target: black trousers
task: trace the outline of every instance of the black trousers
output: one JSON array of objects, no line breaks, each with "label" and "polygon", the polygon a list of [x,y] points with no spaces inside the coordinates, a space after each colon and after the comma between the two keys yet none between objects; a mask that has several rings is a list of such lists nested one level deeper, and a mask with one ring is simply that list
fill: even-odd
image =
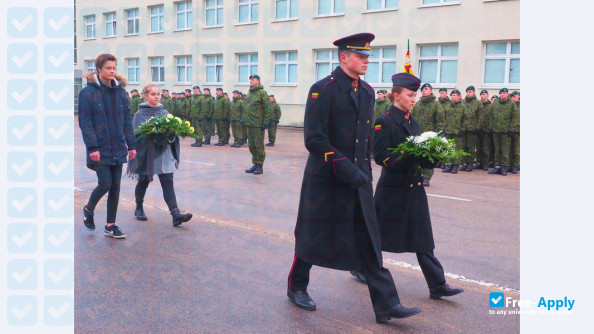
[{"label": "black trousers", "polygon": [[429,288],[433,288],[445,282],[445,278],[444,271],[443,267],[434,255],[433,250],[420,253],[416,253],[419,264],[426,280],[427,284]]},{"label": "black trousers", "polygon": [[[167,173],[165,174],[158,174],[158,176],[160,181],[164,199],[168,206],[169,211],[178,208],[174,188],[173,177],[173,173]],[[138,182],[135,188],[135,199],[137,206],[142,206],[143,202],[148,186],[151,181],[145,175],[140,175]]]},{"label": "black trousers", "polygon": [[115,165],[102,165],[96,172],[98,184],[91,194],[87,204],[87,209],[90,211],[94,211],[100,199],[107,193],[107,212],[106,219],[107,223],[115,223],[119,199],[122,170],[122,164]]},{"label": "black trousers", "polygon": [[[361,224],[367,237],[362,244],[363,264],[361,270],[367,280],[367,284],[373,307],[375,313],[386,311],[396,304],[400,304],[399,297],[392,276],[388,270],[378,264],[365,224]],[[300,258],[298,254],[295,254],[292,267],[288,277],[288,289],[293,291],[306,290],[309,282],[309,273],[312,265]]]}]

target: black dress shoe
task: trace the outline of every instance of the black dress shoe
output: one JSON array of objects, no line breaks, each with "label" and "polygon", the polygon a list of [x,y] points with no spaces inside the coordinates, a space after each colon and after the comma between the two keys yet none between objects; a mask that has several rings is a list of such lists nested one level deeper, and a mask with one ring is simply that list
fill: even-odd
[{"label": "black dress shoe", "polygon": [[447,297],[456,295],[461,293],[465,291],[461,288],[454,288],[445,283],[442,284],[436,287],[430,289],[430,298],[433,299],[438,299],[442,297]]},{"label": "black dress shoe", "polygon": [[390,309],[386,312],[376,313],[376,323],[384,323],[393,318],[405,318],[417,314],[421,311],[418,307],[409,308],[405,307],[401,304],[397,304]]},{"label": "black dress shoe", "polygon": [[297,306],[300,308],[310,311],[315,311],[316,309],[316,304],[308,294],[307,291],[300,291],[302,290],[294,291],[288,290],[287,295],[292,302]]},{"label": "black dress shoe", "polygon": [[367,281],[365,275],[361,272],[357,270],[352,270],[351,269],[350,274],[353,275],[358,282],[363,284],[367,284]]},{"label": "black dress shoe", "polygon": [[137,220],[143,221],[147,221],[147,217],[144,212],[142,207],[137,207],[135,210],[134,214]]}]

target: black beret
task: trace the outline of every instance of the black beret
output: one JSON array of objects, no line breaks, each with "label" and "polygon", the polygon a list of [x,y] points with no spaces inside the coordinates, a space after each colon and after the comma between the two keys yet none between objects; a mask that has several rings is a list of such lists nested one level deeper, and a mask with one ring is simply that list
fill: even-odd
[{"label": "black beret", "polygon": [[442,91],[447,93],[447,89],[445,88],[441,88],[440,87],[439,92],[443,92]]},{"label": "black beret", "polygon": [[200,87],[198,86],[194,86],[193,89],[200,89]]},{"label": "black beret", "polygon": [[189,89],[185,89],[185,92],[190,92],[193,90]]},{"label": "black beret", "polygon": [[221,91],[222,93],[223,89],[219,87],[220,88],[216,88],[216,91]]},{"label": "black beret", "polygon": [[491,98],[491,99],[496,98],[494,99],[498,99],[498,96],[497,95],[493,95]]},{"label": "black beret", "polygon": [[487,90],[483,90],[479,93],[481,94],[485,93],[488,94],[488,91]]},{"label": "black beret", "polygon": [[475,87],[472,85],[471,85],[467,87],[465,91],[466,91],[470,90],[475,91]]},{"label": "black beret", "polygon": [[366,55],[371,56],[370,46],[370,42],[375,39],[375,35],[371,33],[360,33],[341,38],[333,42],[334,45],[338,47],[338,50],[347,50]]},{"label": "black beret", "polygon": [[500,95],[502,92],[504,92],[508,93],[508,89],[506,88],[501,88],[499,92]]},{"label": "black beret", "polygon": [[461,95],[461,93],[458,89],[454,89],[450,94],[450,95],[457,94]]},{"label": "black beret", "polygon": [[413,91],[417,91],[419,89],[421,82],[420,84],[420,79],[419,79],[415,76],[411,74],[402,72],[404,73],[398,73],[392,76],[393,87],[394,86],[400,86],[408,89]]},{"label": "black beret", "polygon": [[259,80],[260,80],[260,79],[259,75],[255,74],[253,74],[249,76],[249,79],[255,78]]},{"label": "black beret", "polygon": [[138,94],[138,90],[137,89],[133,89],[133,90],[130,91],[133,92],[137,92]]},{"label": "black beret", "polygon": [[426,83],[421,86],[421,90],[425,88],[426,87],[432,88],[432,86],[428,83]]},{"label": "black beret", "polygon": [[274,97],[274,94],[270,94],[269,97]]},{"label": "black beret", "polygon": [[511,94],[511,96],[520,95],[520,92],[516,91],[513,91]]},{"label": "black beret", "polygon": [[209,91],[210,92],[211,91],[210,88],[205,88],[204,91]]}]

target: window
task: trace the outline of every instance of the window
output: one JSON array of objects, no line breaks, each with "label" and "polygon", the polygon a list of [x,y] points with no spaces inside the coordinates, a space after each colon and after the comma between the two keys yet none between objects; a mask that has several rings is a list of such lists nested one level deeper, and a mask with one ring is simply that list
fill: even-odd
[{"label": "window", "polygon": [[249,83],[249,76],[252,74],[258,74],[258,53],[246,53],[242,54],[238,54],[238,83]]},{"label": "window", "polygon": [[297,18],[299,13],[299,0],[275,0],[275,19],[280,20],[293,18]]},{"label": "window", "polygon": [[367,0],[367,10],[372,11],[378,10],[377,11],[389,9],[394,9],[398,8],[399,0]]},{"label": "window", "polygon": [[192,79],[192,63],[191,56],[177,56],[176,59],[176,67],[177,79],[177,83],[191,83]]},{"label": "window", "polygon": [[150,9],[150,27],[151,27],[150,31],[154,33],[155,32],[163,32],[164,30],[164,5],[158,5],[160,6],[149,7]]},{"label": "window", "polygon": [[154,83],[164,83],[165,80],[164,77],[165,70],[164,65],[164,58],[162,57],[155,57],[151,58],[148,59],[150,59],[151,81]]},{"label": "window", "polygon": [[206,27],[214,27],[223,25],[223,0],[206,0],[205,9],[205,17]]},{"label": "window", "polygon": [[139,33],[139,9],[137,8],[133,8],[135,9],[131,9],[125,10],[127,29],[126,35],[135,35]]},{"label": "window", "polygon": [[297,51],[292,51],[290,52],[278,52],[274,53],[275,65],[275,83],[297,83]]},{"label": "window", "polygon": [[105,37],[112,37],[116,36],[116,15],[115,11],[110,13],[105,13]]},{"label": "window", "polygon": [[179,30],[191,29],[192,18],[192,14],[191,1],[186,1],[180,2],[175,3],[176,13],[176,29]]},{"label": "window", "polygon": [[316,51],[316,80],[321,80],[332,72],[336,67],[340,65],[340,63],[337,50],[322,50],[320,51]]},{"label": "window", "polygon": [[217,55],[211,55],[205,56],[206,64],[206,83],[221,83],[223,79],[223,54]]},{"label": "window", "polygon": [[239,23],[254,23],[258,21],[258,9],[259,7],[258,0],[239,0]]},{"label": "window", "polygon": [[424,5],[433,4],[438,4],[455,3],[459,3],[462,1],[460,0],[422,0],[422,4]]},{"label": "window", "polygon": [[96,71],[95,65],[95,61],[93,60],[85,60],[85,62],[84,62],[87,73],[94,72]]},{"label": "window", "polygon": [[396,73],[396,46],[393,47],[388,47],[372,48],[371,51],[372,54],[369,58],[369,62],[367,72],[363,79],[370,83],[392,83],[391,76]]},{"label": "window", "polygon": [[318,0],[318,15],[331,15],[344,14],[345,0]]},{"label": "window", "polygon": [[90,39],[92,39],[96,37],[96,19],[95,15],[84,16],[85,32],[85,38]]},{"label": "window", "polygon": [[140,73],[139,58],[130,58],[128,59],[127,60],[127,78],[129,83],[139,83],[140,81],[139,79]]},{"label": "window", "polygon": [[507,84],[520,83],[520,41],[515,42],[498,42],[486,43],[484,51],[485,55],[484,78],[484,83],[487,84]]},{"label": "window", "polygon": [[424,83],[456,83],[457,77],[458,49],[458,44],[445,44],[443,45],[428,45],[420,46],[419,69],[420,80]]}]

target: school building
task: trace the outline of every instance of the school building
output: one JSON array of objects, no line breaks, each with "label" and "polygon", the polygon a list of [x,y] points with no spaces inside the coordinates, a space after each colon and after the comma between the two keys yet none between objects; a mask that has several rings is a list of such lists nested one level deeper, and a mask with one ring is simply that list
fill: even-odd
[{"label": "school building", "polygon": [[237,89],[247,94],[250,74],[258,74],[265,89],[269,94],[274,94],[282,109],[281,125],[302,126],[307,93],[313,83],[329,74],[338,64],[337,52],[332,42],[341,37],[362,32],[375,33],[368,71],[364,78],[375,89],[391,89],[391,75],[403,71],[408,44],[410,48],[412,70],[422,81],[431,83],[437,96],[437,88],[463,89],[473,84],[478,92],[486,88],[491,95],[496,95],[501,87],[520,91],[520,0],[194,0],[178,1],[156,0],[126,0],[80,1],[75,2],[75,78],[78,88],[87,83],[81,77],[94,69],[94,59],[101,52],[113,53],[118,58],[118,72],[128,78],[127,90],[140,89],[150,81],[172,91],[182,91],[195,85],[213,90],[221,86],[226,93]]}]

